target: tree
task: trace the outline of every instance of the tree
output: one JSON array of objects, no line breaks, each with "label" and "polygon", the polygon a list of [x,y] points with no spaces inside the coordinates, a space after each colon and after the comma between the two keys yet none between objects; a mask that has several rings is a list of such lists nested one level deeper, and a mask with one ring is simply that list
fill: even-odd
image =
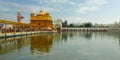
[{"label": "tree", "polygon": [[75,26],[71,23],[70,25],[69,23],[69,27],[73,27]]},{"label": "tree", "polygon": [[81,27],[92,27],[94,25],[90,22],[86,23],[85,23],[80,26]]},{"label": "tree", "polygon": [[67,27],[68,25],[67,20],[66,20],[62,23],[62,27]]},{"label": "tree", "polygon": [[90,22],[88,23],[87,24],[86,22],[85,27],[92,27],[94,25]]}]

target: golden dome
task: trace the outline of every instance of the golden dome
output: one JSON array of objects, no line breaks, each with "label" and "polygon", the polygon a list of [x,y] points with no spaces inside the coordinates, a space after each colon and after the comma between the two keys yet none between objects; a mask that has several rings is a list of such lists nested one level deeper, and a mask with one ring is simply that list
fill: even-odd
[{"label": "golden dome", "polygon": [[46,12],[46,15],[49,15],[49,12]]},{"label": "golden dome", "polygon": [[41,15],[45,15],[45,14],[41,9],[38,14]]}]

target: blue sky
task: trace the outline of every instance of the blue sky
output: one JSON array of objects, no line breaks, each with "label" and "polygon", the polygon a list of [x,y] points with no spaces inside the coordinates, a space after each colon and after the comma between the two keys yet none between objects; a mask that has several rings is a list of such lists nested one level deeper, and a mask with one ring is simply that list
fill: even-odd
[{"label": "blue sky", "polygon": [[63,19],[63,21],[66,20],[70,23],[80,23],[89,22],[98,23],[102,23],[106,24],[115,22],[115,21],[119,22],[120,20],[120,3],[119,5],[120,0],[0,0],[0,19],[11,20],[11,21],[15,21],[17,20],[16,16],[17,12],[17,10],[21,10],[22,14],[22,16],[26,17],[21,21],[24,22],[28,22],[28,24],[30,19],[29,15],[30,17],[30,12],[35,11],[33,12],[38,13],[41,9],[45,11],[46,13],[46,11],[50,12],[51,16],[52,14],[53,19]]}]

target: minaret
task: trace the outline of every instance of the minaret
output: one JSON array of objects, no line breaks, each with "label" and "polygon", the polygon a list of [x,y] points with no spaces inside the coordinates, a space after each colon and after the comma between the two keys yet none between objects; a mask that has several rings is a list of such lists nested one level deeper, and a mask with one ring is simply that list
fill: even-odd
[{"label": "minaret", "polygon": [[21,16],[21,10],[18,10],[17,13],[17,22],[21,22],[21,18],[22,19],[25,17]]},{"label": "minaret", "polygon": [[34,16],[35,16],[33,10],[31,13],[31,17]]}]

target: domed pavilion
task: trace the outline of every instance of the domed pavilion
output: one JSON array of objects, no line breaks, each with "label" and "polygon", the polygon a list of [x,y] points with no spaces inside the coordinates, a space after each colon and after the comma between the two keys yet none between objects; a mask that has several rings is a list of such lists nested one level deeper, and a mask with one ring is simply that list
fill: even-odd
[{"label": "domed pavilion", "polygon": [[38,14],[37,12],[36,16],[34,12],[31,12],[30,17],[30,25],[33,27],[42,29],[46,29],[51,30],[53,27],[52,18],[48,12],[43,12],[41,9]]}]

